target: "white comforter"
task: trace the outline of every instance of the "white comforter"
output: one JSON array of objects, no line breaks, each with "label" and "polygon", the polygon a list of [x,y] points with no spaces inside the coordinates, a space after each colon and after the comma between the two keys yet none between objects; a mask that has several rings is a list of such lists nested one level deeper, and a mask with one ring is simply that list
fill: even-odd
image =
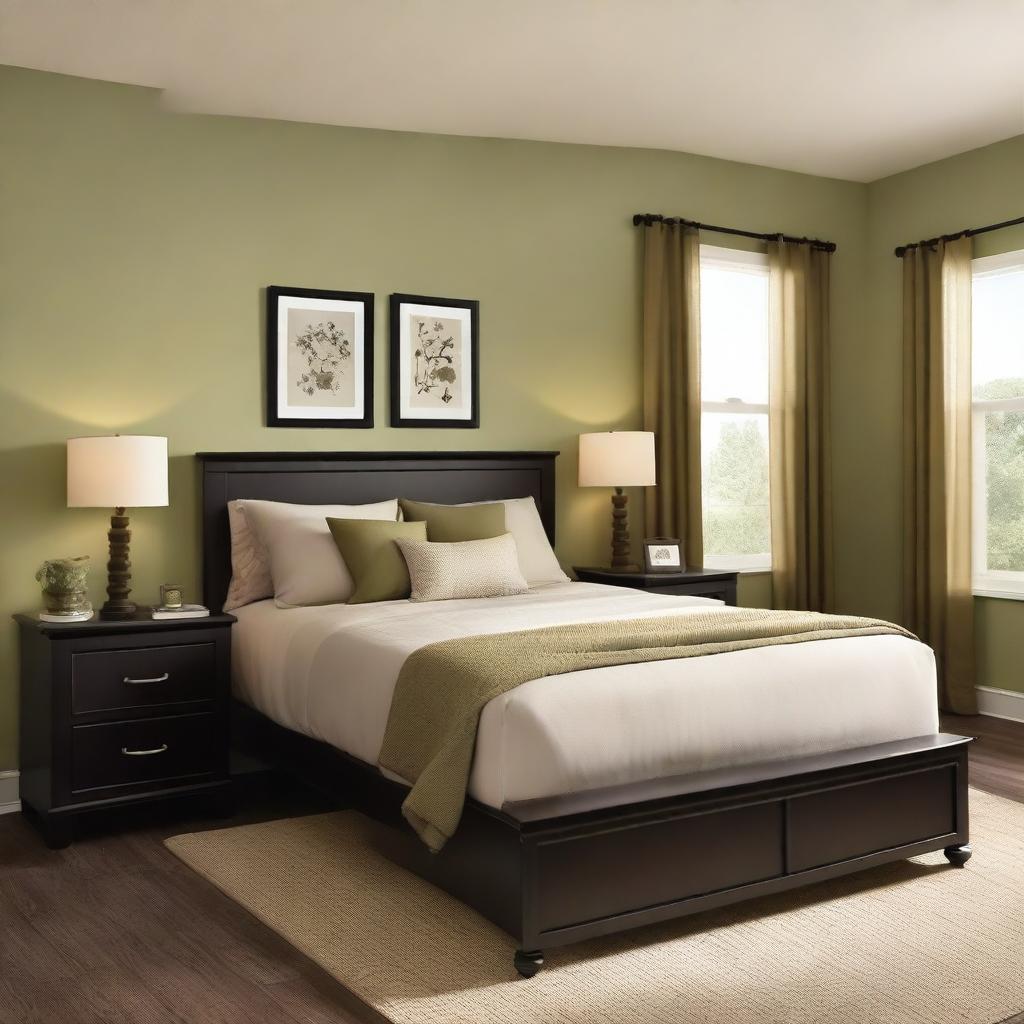
[{"label": "white comforter", "polygon": [[[903,637],[886,635],[784,645],[697,658],[581,671],[529,682],[491,701],[482,713],[469,792],[490,806],[687,772],[836,750],[934,733],[938,729],[934,659],[929,647]],[[676,613],[719,605],[706,599],[654,595],[591,584],[569,583],[546,586],[517,597],[415,604],[407,601],[281,609],[268,600],[237,610],[233,660],[236,695],[280,724],[326,742],[373,765],[377,762],[397,676],[407,655],[421,646],[447,638],[569,623]]]}]

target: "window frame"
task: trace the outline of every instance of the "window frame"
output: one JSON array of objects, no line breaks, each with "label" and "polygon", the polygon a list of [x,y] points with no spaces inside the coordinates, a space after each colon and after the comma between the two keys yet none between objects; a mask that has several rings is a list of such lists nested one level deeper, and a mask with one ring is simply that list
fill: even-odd
[{"label": "window frame", "polygon": [[[987,564],[987,463],[985,445],[985,413],[1004,411],[1024,413],[1024,396],[1005,399],[974,399],[972,382],[972,481],[972,592],[974,596],[1020,600],[1024,600],[1024,570],[989,570]],[[972,284],[977,277],[1008,271],[1024,272],[1024,249],[972,259]]]},{"label": "window frame", "polygon": [[[702,273],[706,264],[729,269],[757,268],[764,271],[767,277],[769,262],[767,253],[754,250],[743,250],[701,243],[699,247],[700,269]],[[740,555],[704,556],[704,568],[723,571],[735,571],[744,575],[760,575],[771,574],[772,568],[771,535],[769,531],[769,552],[752,555]],[[728,398],[723,401],[706,401],[701,397],[701,426],[703,435],[703,419],[705,413],[769,415],[769,403],[750,403],[738,398]],[[767,328],[770,332],[770,312],[766,303]],[[771,451],[770,438],[767,446],[770,470]],[[704,527],[702,510],[702,533]]]}]

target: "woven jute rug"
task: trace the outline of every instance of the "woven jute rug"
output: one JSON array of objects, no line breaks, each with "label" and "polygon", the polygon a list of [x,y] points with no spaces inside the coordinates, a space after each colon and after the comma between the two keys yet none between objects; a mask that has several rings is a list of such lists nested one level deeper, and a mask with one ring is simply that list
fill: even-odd
[{"label": "woven jute rug", "polygon": [[372,846],[376,827],[353,811],[305,817],[174,837],[166,844],[181,859],[306,954],[384,1017],[401,1024],[818,1024],[993,1024],[1024,1012],[1024,805],[972,790],[972,843],[976,853],[965,870],[950,868],[940,853],[906,861],[794,892],[548,952],[545,969],[532,980],[518,979],[512,968],[513,940],[467,907],[385,859]]}]

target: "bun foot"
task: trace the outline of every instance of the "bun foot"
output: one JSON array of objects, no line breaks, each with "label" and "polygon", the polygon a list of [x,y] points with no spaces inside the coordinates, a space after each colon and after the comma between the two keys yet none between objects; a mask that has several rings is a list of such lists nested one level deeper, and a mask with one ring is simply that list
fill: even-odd
[{"label": "bun foot", "polygon": [[524,978],[530,978],[537,974],[543,965],[544,959],[542,951],[530,951],[516,950],[514,957],[514,965],[517,972]]},{"label": "bun foot", "polygon": [[964,867],[972,855],[972,848],[968,843],[963,845],[947,847],[944,851],[945,858],[953,865],[960,868]]}]

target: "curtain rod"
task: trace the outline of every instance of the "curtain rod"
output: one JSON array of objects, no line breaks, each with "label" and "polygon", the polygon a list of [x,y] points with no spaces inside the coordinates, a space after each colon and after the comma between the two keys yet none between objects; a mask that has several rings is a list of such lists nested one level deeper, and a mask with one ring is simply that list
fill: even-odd
[{"label": "curtain rod", "polygon": [[791,236],[779,233],[764,233],[706,224],[678,217],[666,217],[661,214],[634,214],[632,219],[635,227],[641,224],[650,225],[655,222],[678,223],[711,232],[736,235],[760,240],[771,241],[782,239],[783,241],[795,243],[806,243],[817,249],[827,252],[835,252],[838,246],[834,242],[808,238]]},{"label": "curtain rod", "polygon": [[944,235],[896,247],[894,254],[898,257],[903,257],[908,250],[924,246],[931,246],[941,241],[946,242],[952,241],[962,237],[970,237],[1017,225],[1024,224],[1024,216],[980,227],[962,230],[958,232]]}]

